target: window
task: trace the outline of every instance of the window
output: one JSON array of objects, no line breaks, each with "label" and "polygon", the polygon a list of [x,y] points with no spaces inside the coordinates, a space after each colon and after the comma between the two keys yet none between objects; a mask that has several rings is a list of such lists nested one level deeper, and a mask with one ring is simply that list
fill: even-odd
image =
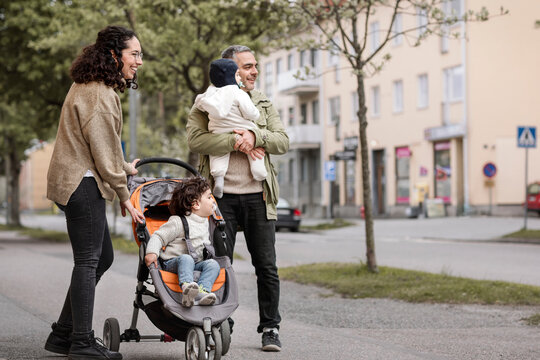
[{"label": "window", "polygon": [[428,78],[427,74],[422,74],[418,76],[418,97],[417,106],[420,110],[421,109],[428,107],[429,99],[428,82]]},{"label": "window", "polygon": [[300,167],[301,165],[300,172],[300,181],[306,183],[304,182],[308,182],[310,178],[308,174],[309,174],[309,158],[303,157],[300,160]]},{"label": "window", "polygon": [[421,37],[427,30],[428,19],[427,14],[427,10],[419,7],[417,9],[417,19],[418,33],[418,37]]},{"label": "window", "polygon": [[295,166],[294,159],[290,159],[289,161],[288,178],[290,184],[294,184],[294,168]]},{"label": "window", "polygon": [[292,53],[287,56],[287,70],[289,71],[294,69],[294,53],[293,55]]},{"label": "window", "polygon": [[351,93],[352,97],[352,112],[351,117],[353,122],[358,121],[358,117],[359,103],[358,93],[355,91]]},{"label": "window", "polygon": [[345,199],[346,205],[355,205],[355,186],[356,164],[356,160],[345,160],[345,183],[346,197]]},{"label": "window", "polygon": [[313,68],[317,68],[318,66],[318,53],[317,49],[311,49],[310,52],[310,57],[311,65]]},{"label": "window", "polygon": [[400,147],[395,149],[396,157],[396,204],[408,204],[410,197],[410,182],[409,175],[410,163],[410,159],[411,153],[409,147]]},{"label": "window", "polygon": [[443,3],[443,10],[445,14],[445,16],[449,17],[452,16],[459,17],[462,15],[461,0],[448,0]]},{"label": "window", "polygon": [[265,82],[265,91],[266,95],[270,98],[272,97],[273,83],[273,64],[270,62],[265,64],[265,74],[264,78]]},{"label": "window", "polygon": [[448,204],[451,200],[451,171],[450,150],[451,146],[450,142],[440,142],[434,144],[435,178],[435,198],[442,198]]},{"label": "window", "polygon": [[281,109],[278,110],[278,115],[280,120],[283,121],[283,110]]},{"label": "window", "polygon": [[294,109],[293,107],[289,107],[288,110],[288,124],[292,126],[293,124],[294,126]]},{"label": "window", "polygon": [[338,83],[340,82],[340,71],[338,67],[339,63],[339,57],[340,51],[337,45],[334,45],[339,44],[339,40],[338,38],[334,38],[334,39],[335,44],[331,44],[331,47],[328,52],[328,66],[334,66],[335,70],[334,69],[335,82]]},{"label": "window", "polygon": [[279,81],[279,75],[281,74],[282,70],[282,59],[280,58],[279,57],[276,61],[276,85]]},{"label": "window", "polygon": [[304,67],[304,66],[308,65],[307,60],[307,54],[306,50],[302,50],[301,52],[300,50],[300,67]]},{"label": "window", "polygon": [[301,124],[307,124],[307,105],[308,104],[304,103],[300,105],[301,115]]},{"label": "window", "polygon": [[403,111],[403,82],[402,80],[398,80],[393,82],[393,109],[394,113],[399,113]]},{"label": "window", "polygon": [[443,82],[443,97],[445,102],[451,102],[462,101],[464,93],[463,71],[463,67],[460,65],[452,68],[444,69]]},{"label": "window", "polygon": [[312,103],[312,123],[315,124],[319,124],[319,102],[318,100],[314,100]]},{"label": "window", "polygon": [[339,97],[334,97],[329,99],[329,107],[330,115],[329,113],[330,123],[334,125],[335,125],[335,138],[336,140],[340,140],[340,97],[338,96]]},{"label": "window", "polygon": [[370,24],[370,32],[371,52],[372,53],[376,51],[380,45],[380,37],[379,26],[379,22],[374,22]]},{"label": "window", "polygon": [[[402,17],[400,13],[397,13],[395,17],[394,22],[392,28],[392,32],[395,34],[399,34],[399,33],[403,32],[403,28]],[[397,35],[393,40],[393,45],[396,46],[401,45],[403,42],[403,35]]]},{"label": "window", "polygon": [[375,86],[371,88],[371,108],[372,116],[380,116],[380,88],[379,86]]}]

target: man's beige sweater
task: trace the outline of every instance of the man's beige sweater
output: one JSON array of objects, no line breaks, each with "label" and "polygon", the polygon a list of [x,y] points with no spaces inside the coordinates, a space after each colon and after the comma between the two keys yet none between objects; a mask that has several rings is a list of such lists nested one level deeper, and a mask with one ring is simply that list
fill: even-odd
[{"label": "man's beige sweater", "polygon": [[91,170],[104,199],[113,200],[115,192],[122,202],[129,198],[126,179],[126,170],[132,166],[124,161],[121,144],[122,114],[120,99],[112,87],[107,86],[101,82],[93,82],[86,84],[73,83],[67,95],[62,108],[55,146],[47,176],[47,198],[65,206],[87,171]]}]

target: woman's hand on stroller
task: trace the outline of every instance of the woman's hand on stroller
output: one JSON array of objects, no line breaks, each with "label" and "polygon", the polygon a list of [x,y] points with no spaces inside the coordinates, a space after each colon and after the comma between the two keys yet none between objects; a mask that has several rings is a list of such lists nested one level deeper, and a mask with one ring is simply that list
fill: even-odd
[{"label": "woman's hand on stroller", "polygon": [[131,168],[129,172],[126,171],[126,174],[129,175],[136,175],[138,172],[139,171],[135,168],[136,164],[141,160],[139,159],[135,159],[130,163],[131,167]]},{"label": "woman's hand on stroller", "polygon": [[154,263],[157,269],[158,264],[157,261],[158,256],[154,253],[149,253],[147,254],[146,254],[145,258],[144,258],[146,266],[149,267],[150,267],[151,264]]},{"label": "woman's hand on stroller", "polygon": [[123,217],[127,216],[126,215],[126,210],[129,212],[134,222],[135,221],[136,221],[140,223],[144,223],[145,218],[141,211],[135,208],[132,204],[130,200],[129,199],[122,202],[120,202],[121,212]]}]

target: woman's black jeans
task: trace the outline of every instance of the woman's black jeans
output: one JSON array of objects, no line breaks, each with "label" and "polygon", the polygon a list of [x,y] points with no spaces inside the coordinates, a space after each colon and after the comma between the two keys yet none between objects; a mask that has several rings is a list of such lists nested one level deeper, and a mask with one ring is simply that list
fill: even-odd
[{"label": "woman's black jeans", "polygon": [[73,327],[73,334],[78,335],[89,334],[92,330],[92,325],[95,291],[95,286],[103,274],[111,265],[113,261],[113,249],[107,223],[105,202],[93,177],[84,177],[80,184],[70,198],[66,206],[58,205],[65,213],[68,233],[72,247],[74,260],[74,267],[72,272],[71,283],[59,318],[58,323],[66,327]]}]

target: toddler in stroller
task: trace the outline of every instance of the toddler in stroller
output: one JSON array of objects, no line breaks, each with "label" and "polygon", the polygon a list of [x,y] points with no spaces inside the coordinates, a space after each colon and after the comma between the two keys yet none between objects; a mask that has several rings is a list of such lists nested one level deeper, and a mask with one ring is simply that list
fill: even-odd
[{"label": "toddler in stroller", "polygon": [[[173,209],[179,209],[171,199],[174,190],[182,191],[184,187],[177,185],[201,181],[201,179],[195,180],[175,178],[156,178],[132,177],[127,180],[133,205],[145,214],[145,224],[133,223],[135,239],[139,247],[139,260],[136,293],[131,326],[121,334],[117,318],[108,318],[104,323],[103,337],[106,347],[117,352],[121,342],[159,341],[168,342],[176,340],[185,341],[185,351],[186,359],[211,359],[218,360],[229,351],[231,332],[228,319],[238,306],[237,284],[230,260],[225,254],[225,243],[224,220],[210,193],[204,204],[212,209],[206,210],[198,215],[201,225],[192,222],[184,217],[182,222],[182,212],[171,215],[169,209],[171,200]],[[157,261],[157,254],[161,245],[165,245],[163,231],[168,228],[167,223],[173,228],[178,227],[186,240],[183,247],[173,254],[169,261],[185,253],[192,258],[193,262],[189,261],[188,271],[179,271],[177,266],[168,267],[167,262]],[[139,310],[143,310],[154,325],[165,333],[159,335],[140,335],[137,324]],[[177,165],[188,170],[196,176],[201,176],[192,166],[180,160],[167,158],[148,158],[140,161],[136,167],[151,163],[165,163]],[[199,272],[197,259],[211,259],[220,266],[217,270]],[[190,200],[184,209],[191,209],[195,215],[195,201]],[[196,282],[197,292],[189,291],[186,282],[191,290]],[[152,250],[156,239],[158,250]],[[161,255],[169,252],[166,246]],[[201,207],[203,199],[196,205]],[[206,217],[207,211],[211,215]],[[155,240],[151,240],[153,233]],[[146,287],[153,286],[153,290]]]},{"label": "toddler in stroller", "polygon": [[[216,300],[216,295],[210,291],[220,271],[218,262],[211,258],[205,259],[205,255],[208,254],[207,247],[211,245],[209,238],[209,232],[208,217],[213,214],[216,204],[210,190],[210,184],[204,179],[200,177],[194,177],[178,183],[170,199],[169,209],[172,215],[167,222],[151,235],[146,251],[145,262],[149,267],[153,262],[157,268],[158,254],[161,258],[163,269],[178,274],[179,281],[182,291],[182,305],[188,307],[193,306],[195,298],[199,298],[198,305],[213,305]],[[193,281],[193,273],[195,269],[201,272],[198,283]],[[189,234],[185,229],[190,229]]]}]

